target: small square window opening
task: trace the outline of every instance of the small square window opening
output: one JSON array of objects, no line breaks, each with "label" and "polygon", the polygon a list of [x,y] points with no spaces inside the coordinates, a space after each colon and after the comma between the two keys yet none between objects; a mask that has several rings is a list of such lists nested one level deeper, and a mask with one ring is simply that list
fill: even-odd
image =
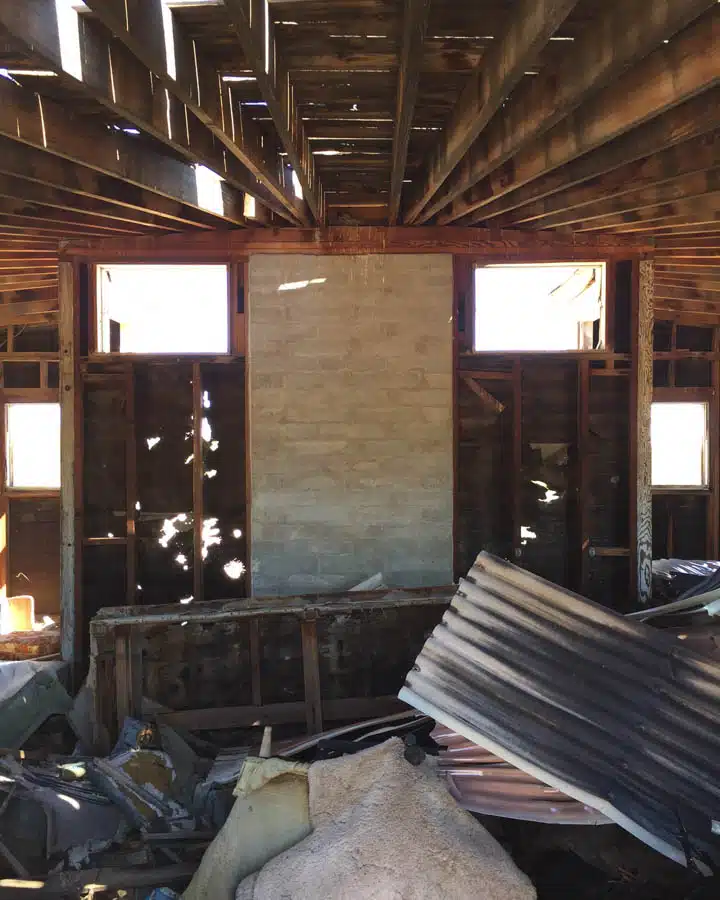
[{"label": "small square window opening", "polygon": [[98,266],[97,315],[97,349],[102,353],[155,354],[224,354],[229,352],[228,275],[225,265],[138,265],[119,264]]},{"label": "small square window opening", "polygon": [[651,412],[652,486],[664,488],[706,488],[708,484],[708,404],[703,402],[653,402]]},{"label": "small square window opening", "polygon": [[12,403],[6,405],[6,419],[7,485],[9,489],[26,490],[56,490],[60,489],[61,469],[60,430],[60,405],[56,403]]},{"label": "small square window opening", "polygon": [[475,269],[475,299],[474,350],[479,351],[571,351],[601,349],[604,345],[605,329],[605,263],[574,263],[541,265],[500,265],[480,266]]}]

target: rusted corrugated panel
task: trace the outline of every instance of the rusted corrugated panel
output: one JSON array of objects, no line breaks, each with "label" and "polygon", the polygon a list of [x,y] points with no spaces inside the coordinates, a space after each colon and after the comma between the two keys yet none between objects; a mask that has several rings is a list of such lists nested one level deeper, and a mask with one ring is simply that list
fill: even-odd
[{"label": "rusted corrugated panel", "polygon": [[701,863],[706,853],[720,861],[720,839],[712,833],[720,828],[720,664],[687,648],[671,635],[620,616],[484,552],[458,590],[451,606],[426,643],[400,694],[399,698],[543,782],[596,809],[672,859],[686,863],[688,850]]},{"label": "rusted corrugated panel", "polygon": [[532,776],[446,727],[439,724],[432,732],[432,737],[442,748],[439,753],[439,772],[446,779],[449,790],[462,807],[476,813],[545,823],[583,825],[607,824],[610,820],[595,810]]}]

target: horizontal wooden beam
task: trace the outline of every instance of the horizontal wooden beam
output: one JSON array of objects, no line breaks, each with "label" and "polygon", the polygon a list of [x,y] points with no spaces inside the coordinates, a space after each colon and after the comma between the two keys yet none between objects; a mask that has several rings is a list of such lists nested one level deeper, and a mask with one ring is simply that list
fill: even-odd
[{"label": "horizontal wooden beam", "polygon": [[[435,204],[427,207],[419,221],[425,221],[467,191],[472,192],[453,211],[454,218],[472,211],[477,200],[485,200],[485,189],[498,185],[500,178],[474,188],[502,166],[505,176],[514,171],[518,155],[522,164],[531,161],[541,148],[562,148],[572,137],[579,142],[577,156],[584,152],[583,144],[597,147],[654,114],[681,101],[673,98],[682,93],[681,84],[673,91],[673,80],[703,65],[700,60],[684,61],[685,51],[713,52],[712,25],[703,20],[673,38],[678,31],[714,4],[709,0],[661,0],[649,6],[644,0],[629,0],[620,4],[607,4],[598,21],[585,28],[555,70],[551,67],[523,85],[508,102],[502,114],[474,148]],[[706,60],[705,73],[713,67]]]},{"label": "horizontal wooden beam", "polygon": [[403,15],[403,27],[397,88],[395,126],[393,137],[392,151],[393,155],[390,194],[388,201],[388,221],[391,226],[397,225],[404,179],[407,165],[408,150],[418,93],[424,43],[427,27],[431,0],[405,0]]},{"label": "horizontal wooden beam", "polygon": [[[139,144],[131,136],[109,131],[101,125],[75,115],[64,105],[32,93],[4,78],[0,78],[0,135],[65,158],[129,182],[149,191],[162,194],[190,206],[203,208],[199,194],[195,168],[188,163],[165,156]],[[235,224],[245,224],[242,197],[238,193],[235,207],[229,206],[227,195],[223,200],[222,218]]]},{"label": "horizontal wooden beam", "polygon": [[8,275],[0,274],[0,291],[16,291],[55,286],[58,280],[57,270],[53,273],[39,276],[32,273],[27,273],[23,275]]},{"label": "horizontal wooden beam", "polygon": [[[419,178],[419,185],[404,219],[408,223],[413,223],[439,190],[499,109],[520,82],[528,69],[534,64],[539,53],[575,6],[578,0],[521,0],[515,6],[507,28],[490,46],[466,84],[441,135],[429,165]],[[575,73],[575,82],[581,73]],[[418,221],[427,221],[429,215]]]},{"label": "horizontal wooden beam", "polygon": [[57,302],[57,288],[53,287],[46,287],[46,288],[12,291],[6,291],[0,292],[0,304],[23,303],[39,301],[48,301]]},{"label": "horizontal wooden beam", "polygon": [[618,237],[614,235],[564,235],[554,232],[527,232],[445,227],[365,227],[361,226],[318,229],[246,229],[212,233],[174,234],[157,237],[142,236],[120,240],[86,241],[68,241],[60,255],[90,257],[100,253],[104,259],[160,256],[211,260],[242,257],[250,253],[306,253],[343,255],[369,253],[438,253],[522,261],[590,259],[633,256],[653,251],[653,240]]},{"label": "horizontal wooden beam", "polygon": [[41,314],[57,311],[57,296],[53,299],[39,300],[32,300],[24,302],[19,302],[0,305],[0,328],[12,324],[22,324],[24,319]]},{"label": "horizontal wooden beam", "polygon": [[464,225],[487,221],[494,225],[496,218],[534,202],[566,191],[591,179],[599,177],[700,136],[709,134],[720,127],[720,88],[716,88],[689,100],[594,151],[542,176],[498,199],[491,199],[475,212],[459,220]]},{"label": "horizontal wooden beam", "polygon": [[303,195],[317,224],[325,224],[325,209],[322,188],[319,180],[314,158],[298,108],[292,77],[284,63],[281,50],[276,45],[274,23],[270,5],[266,0],[223,0],[223,6],[230,26],[237,38],[250,71],[255,78],[262,97],[266,104],[281,143],[302,189]]},{"label": "horizontal wooden beam", "polygon": [[715,131],[619,167],[576,186],[494,218],[493,227],[509,227],[526,226],[549,228],[580,221],[597,208],[604,208],[611,212],[639,207],[645,197],[650,197],[649,203],[657,203],[660,192],[650,193],[660,187],[666,192],[686,190],[688,176],[700,177],[704,171],[720,166],[720,131]]},{"label": "horizontal wooden beam", "polygon": [[[128,86],[135,91],[138,83],[159,81],[168,111],[166,118],[177,122],[179,127],[172,129],[174,136],[183,132],[183,123],[200,122],[217,140],[227,153],[224,166],[219,160],[204,163],[230,181],[239,184],[279,214],[297,221],[306,222],[305,208],[285,183],[280,158],[271,151],[254,121],[243,117],[234,100],[231,88],[223,82],[214,65],[205,58],[202,47],[186,35],[185,30],[170,11],[175,51],[175,74],[169,73],[165,47],[162,0],[145,0],[141,3],[118,3],[114,0],[88,0],[87,4],[104,25],[132,55],[123,61],[126,68],[131,67],[137,73]],[[249,179],[235,164],[239,161],[255,181]],[[188,131],[201,136],[197,128],[188,127]],[[121,70],[118,79],[126,77]]]}]

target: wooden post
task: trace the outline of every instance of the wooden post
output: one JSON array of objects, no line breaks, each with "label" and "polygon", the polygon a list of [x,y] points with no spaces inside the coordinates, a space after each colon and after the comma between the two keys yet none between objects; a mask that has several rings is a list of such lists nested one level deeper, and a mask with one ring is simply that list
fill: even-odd
[{"label": "wooden post", "polygon": [[633,349],[634,407],[632,419],[635,423],[634,435],[635,443],[635,535],[635,548],[637,599],[640,604],[650,603],[652,591],[652,497],[650,429],[653,388],[653,317],[654,295],[654,264],[652,260],[640,260],[636,301],[633,305],[635,312],[633,326],[634,344]]},{"label": "wooden post", "polygon": [[115,671],[117,722],[119,735],[126,717],[139,718],[141,714],[142,680],[141,659],[138,634],[129,626],[116,628],[115,639]]},{"label": "wooden post", "polygon": [[709,480],[710,494],[708,505],[707,554],[709,559],[717,560],[720,553],[720,397],[720,360],[717,355],[720,348],[720,328],[714,327],[713,334],[712,385],[713,389],[710,405],[709,420]]},{"label": "wooden post", "polygon": [[588,513],[589,497],[589,465],[590,417],[589,412],[591,383],[590,378],[590,363],[588,359],[581,359],[578,364],[578,398],[577,421],[578,437],[577,442],[578,464],[577,468],[578,478],[578,491],[577,495],[578,511],[577,520],[579,528],[579,583],[576,587],[580,593],[585,594],[588,575],[589,545],[589,517]]},{"label": "wooden post", "polygon": [[125,393],[126,489],[126,603],[133,606],[137,601],[136,576],[137,563],[136,548],[136,527],[137,479],[137,465],[135,419],[135,392],[134,369],[132,362],[128,362],[125,367],[124,378]]},{"label": "wooden post", "polygon": [[512,459],[513,473],[512,477],[513,491],[513,546],[514,562],[522,566],[521,520],[522,508],[522,364],[518,358],[513,363],[512,377],[513,391],[513,422],[512,445]]},{"label": "wooden post", "polygon": [[262,706],[262,700],[261,659],[260,642],[260,623],[257,617],[250,620],[249,624],[250,636],[250,653],[252,705],[256,706]]},{"label": "wooden post", "polygon": [[202,555],[203,507],[203,479],[204,475],[201,428],[203,415],[201,373],[200,363],[193,363],[192,377],[193,397],[193,530],[194,534],[193,579],[193,594],[195,602],[201,602],[203,598],[203,559]]},{"label": "wooden post", "polygon": [[323,728],[321,691],[319,665],[319,658],[317,632],[317,623],[314,617],[301,621],[303,665],[305,692],[305,699],[308,735],[316,734],[321,732]]},{"label": "wooden post", "polygon": [[61,488],[60,492],[61,520],[61,561],[60,584],[61,616],[61,650],[63,659],[76,663],[82,636],[82,623],[76,595],[76,496],[75,473],[76,393],[79,387],[76,383],[75,312],[75,271],[72,263],[61,261],[59,265],[59,281],[58,290],[59,312],[61,433]]}]

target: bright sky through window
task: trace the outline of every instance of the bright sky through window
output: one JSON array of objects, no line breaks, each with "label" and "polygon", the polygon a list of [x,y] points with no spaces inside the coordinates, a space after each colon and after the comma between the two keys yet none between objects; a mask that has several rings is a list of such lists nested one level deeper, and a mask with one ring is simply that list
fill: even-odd
[{"label": "bright sky through window", "polygon": [[227,267],[219,265],[119,265],[99,266],[98,273],[98,348],[101,352],[116,352],[146,354],[179,353],[227,353],[229,348]]},{"label": "bright sky through window", "polygon": [[56,403],[9,403],[6,407],[7,485],[14,489],[59,489],[61,464],[60,445],[60,405]]},{"label": "bright sky through window", "polygon": [[658,487],[707,487],[707,461],[708,439],[707,423],[708,413],[707,404],[700,402],[653,402],[651,413],[652,485]]},{"label": "bright sky through window", "polygon": [[570,264],[482,266],[475,269],[475,324],[474,347],[480,351],[551,351],[589,349],[582,344],[582,326],[589,327],[592,338],[591,322],[602,318],[602,306],[604,302],[604,264]]}]

